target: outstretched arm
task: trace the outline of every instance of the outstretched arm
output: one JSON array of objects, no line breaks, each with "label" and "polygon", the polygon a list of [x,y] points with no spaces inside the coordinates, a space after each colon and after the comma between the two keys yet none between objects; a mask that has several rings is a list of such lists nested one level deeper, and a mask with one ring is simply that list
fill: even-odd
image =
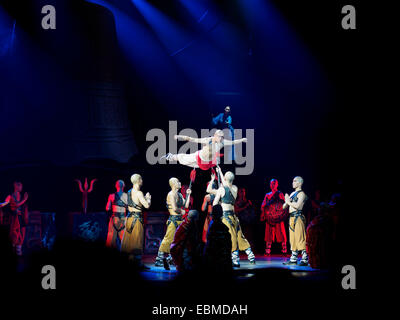
[{"label": "outstretched arm", "polygon": [[231,145],[236,145],[244,142],[245,143],[247,142],[247,138],[241,138],[243,139],[229,140],[224,139],[223,141],[224,145],[228,146]]},{"label": "outstretched arm", "polygon": [[10,200],[10,196],[7,196],[5,200],[5,202],[1,203],[0,204],[0,208],[1,208],[9,204],[11,199]]},{"label": "outstretched arm", "polygon": [[199,138],[195,138],[187,136],[181,135],[176,135],[173,137],[177,140],[187,141],[197,143],[206,144],[212,139],[211,137]]}]

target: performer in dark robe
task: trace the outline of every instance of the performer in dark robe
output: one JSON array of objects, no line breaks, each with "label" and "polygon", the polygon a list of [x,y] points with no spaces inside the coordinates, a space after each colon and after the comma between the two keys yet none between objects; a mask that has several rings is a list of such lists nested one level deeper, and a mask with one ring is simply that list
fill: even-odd
[{"label": "performer in dark robe", "polygon": [[319,214],[311,221],[306,230],[306,246],[309,257],[309,265],[313,268],[328,268],[332,260],[334,229],[334,222],[332,218],[331,208],[329,208],[329,204],[324,203],[320,203]]},{"label": "performer in dark robe", "polygon": [[175,233],[173,242],[172,242],[170,251],[171,255],[176,267],[179,272],[189,271],[194,269],[199,266],[200,260],[200,240],[198,231],[197,224],[199,217],[199,213],[195,210],[191,210],[188,214],[186,219],[179,225]]},{"label": "performer in dark robe", "polygon": [[222,222],[223,208],[219,205],[215,205],[212,209],[211,216],[212,218],[207,235],[207,241],[204,252],[204,263],[205,271],[211,276],[215,275],[216,277],[223,276],[230,276],[232,273],[232,263],[231,252],[232,246],[231,235],[227,226]]}]

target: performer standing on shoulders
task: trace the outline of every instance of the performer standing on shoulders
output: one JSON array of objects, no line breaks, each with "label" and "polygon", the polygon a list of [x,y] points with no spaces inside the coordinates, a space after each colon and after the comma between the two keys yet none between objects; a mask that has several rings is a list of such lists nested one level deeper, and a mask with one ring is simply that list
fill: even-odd
[{"label": "performer standing on shoulders", "polygon": [[255,264],[255,257],[248,242],[242,232],[239,220],[234,212],[234,206],[238,190],[237,186],[233,185],[234,174],[228,170],[223,177],[221,170],[217,166],[217,172],[220,176],[222,185],[219,189],[213,203],[213,206],[218,205],[220,200],[223,211],[222,221],[228,228],[231,236],[232,248],[232,262],[234,267],[240,267],[239,260],[239,250],[244,250],[248,257],[250,263]]},{"label": "performer standing on shoulders", "polygon": [[266,221],[265,232],[265,237],[266,247],[265,254],[270,256],[271,252],[271,245],[274,240],[282,244],[282,253],[287,254],[287,240],[285,227],[283,219],[284,215],[283,205],[285,202],[285,198],[283,193],[278,190],[278,181],[275,179],[271,179],[270,184],[271,192],[267,193],[262,204],[261,209],[261,221]]},{"label": "performer standing on shoulders", "polygon": [[169,153],[161,158],[162,159],[164,158],[168,161],[177,161],[181,164],[194,168],[199,168],[203,170],[207,170],[219,164],[219,152],[224,146],[233,145],[245,142],[247,142],[247,138],[245,138],[234,140],[228,140],[224,139],[224,132],[221,130],[217,130],[212,137],[200,138],[194,138],[187,136],[179,135],[175,135],[174,139],[179,139],[196,143],[202,144],[202,148],[201,150],[191,154],[173,154]]},{"label": "performer standing on shoulders", "polygon": [[108,200],[106,206],[106,212],[112,210],[112,214],[109,221],[108,232],[106,243],[106,246],[120,249],[124,233],[125,225],[125,221],[126,211],[128,200],[127,195],[124,191],[125,184],[123,180],[118,180],[115,185],[117,192],[109,195]]},{"label": "performer standing on shoulders", "polygon": [[168,210],[170,215],[167,221],[167,230],[163,240],[160,245],[157,257],[155,262],[155,266],[163,266],[168,268],[168,263],[172,263],[172,258],[170,254],[170,247],[173,241],[176,230],[183,220],[183,216],[185,213],[185,209],[189,208],[191,189],[186,189],[186,200],[179,191],[181,188],[181,183],[178,179],[173,177],[174,178],[170,178],[169,183],[171,190],[168,194],[166,199],[167,205]]},{"label": "performer standing on shoulders", "polygon": [[22,190],[23,186],[21,182],[14,182],[14,192],[6,197],[5,202],[0,203],[0,208],[1,208],[9,204],[11,211],[10,236],[13,248],[18,256],[22,256],[22,246],[25,238],[26,226],[28,223],[28,208],[26,202],[28,198],[28,194],[25,192],[22,198]]},{"label": "performer standing on shoulders", "polygon": [[141,267],[146,268],[142,263],[142,258],[144,238],[143,208],[148,209],[151,204],[151,195],[148,193],[144,196],[142,191],[140,190],[143,184],[143,178],[138,174],[133,174],[131,177],[131,181],[133,185],[132,189],[129,190],[127,195],[128,211],[125,227],[126,229],[122,240],[121,251],[128,253],[130,258],[137,262]]},{"label": "performer standing on shoulders", "polygon": [[303,213],[303,208],[304,204],[307,199],[306,195],[302,189],[303,181],[303,177],[298,176],[293,179],[292,187],[296,190],[290,194],[292,195],[285,194],[285,203],[283,208],[289,207],[289,212],[290,216],[289,221],[289,236],[291,248],[292,253],[289,261],[284,263],[286,265],[292,265],[297,263],[298,254],[301,252],[302,256],[299,266],[308,266],[308,256],[306,250],[306,238],[305,217]]}]

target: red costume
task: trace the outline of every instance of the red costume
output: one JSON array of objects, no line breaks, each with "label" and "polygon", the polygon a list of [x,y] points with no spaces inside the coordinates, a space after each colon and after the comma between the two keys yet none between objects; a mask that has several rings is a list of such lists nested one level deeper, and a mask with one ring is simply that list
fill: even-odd
[{"label": "red costume", "polygon": [[19,251],[24,242],[26,226],[28,222],[28,208],[26,204],[18,207],[17,204],[18,202],[14,193],[10,197],[11,220],[10,227],[10,236],[13,246],[17,248],[17,251]]},{"label": "red costume", "polygon": [[284,200],[284,196],[282,192],[276,190],[275,192],[271,192],[266,194],[263,202],[261,208],[261,221],[266,221],[265,237],[266,247],[266,254],[270,254],[272,242],[276,241],[277,242],[282,243],[282,252],[285,253],[287,252],[286,244],[287,242],[286,232],[284,223],[284,219],[287,217],[286,212],[283,208]]},{"label": "red costume", "polygon": [[196,154],[196,158],[197,164],[201,170],[207,170],[217,166],[218,162],[218,158],[222,157],[224,155],[220,153],[216,153],[211,161],[205,161],[200,158],[200,152],[197,152]]},{"label": "red costume", "polygon": [[306,235],[307,243],[307,252],[309,256],[309,263],[312,268],[325,268],[329,267],[331,260],[331,254],[333,242],[333,222],[331,217],[326,214],[320,214],[313,219],[307,228],[307,237]]}]

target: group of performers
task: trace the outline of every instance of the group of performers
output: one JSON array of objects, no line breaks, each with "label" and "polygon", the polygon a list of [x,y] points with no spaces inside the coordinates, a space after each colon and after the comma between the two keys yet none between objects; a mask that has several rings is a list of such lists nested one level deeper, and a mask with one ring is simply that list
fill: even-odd
[{"label": "group of performers", "polygon": [[133,174],[131,177],[132,188],[126,193],[124,191],[125,184],[122,180],[118,180],[115,185],[116,189],[115,193],[109,195],[105,210],[111,211],[111,216],[109,222],[106,244],[109,247],[117,248],[128,254],[130,259],[139,263],[143,268],[147,268],[141,262],[144,240],[144,229],[143,210],[149,208],[151,204],[151,195],[147,192],[145,196],[141,190],[143,183],[142,177],[138,174]]},{"label": "group of performers", "polygon": [[[212,221],[213,207],[221,205],[223,213],[221,219],[229,232],[231,240],[231,258],[233,267],[240,267],[239,251],[244,251],[247,255],[249,263],[256,264],[255,256],[242,230],[239,219],[235,211],[235,203],[238,196],[238,187],[233,184],[234,174],[229,171],[224,174],[219,166],[218,153],[224,145],[231,145],[246,142],[246,139],[230,140],[225,140],[221,130],[217,130],[212,137],[199,139],[186,136],[175,136],[175,139],[202,143],[202,150],[192,154],[167,154],[164,158],[169,161],[176,161],[184,165],[205,170],[211,169],[211,179],[207,186],[202,208],[206,215],[201,239],[206,244],[208,230]],[[297,264],[299,253],[301,257],[299,265],[308,265],[308,258],[306,250],[306,239],[305,218],[302,210],[307,197],[301,188],[304,180],[300,177],[295,177],[293,181],[294,192],[290,196],[279,191],[277,179],[270,180],[271,192],[267,193],[263,202],[261,219],[266,221],[265,239],[266,243],[266,254],[271,254],[271,244],[275,239],[282,244],[282,252],[287,253],[286,243],[287,239],[283,218],[289,216],[289,238],[292,254],[287,264]],[[143,221],[143,208],[148,208],[151,203],[151,197],[148,192],[145,197],[140,189],[143,181],[140,175],[134,174],[131,179],[133,187],[126,195],[123,191],[124,184],[121,180],[116,183],[117,192],[109,196],[106,210],[112,209],[113,213],[110,220],[107,245],[118,247],[131,255],[133,259],[141,260],[144,234]],[[198,219],[199,213],[195,210],[189,210],[191,200],[191,188],[185,188],[184,195],[180,192],[182,185],[178,179],[173,177],[168,181],[171,189],[166,198],[166,204],[169,214],[165,236],[161,242],[155,262],[155,266],[167,268],[180,257],[175,258],[171,254],[171,247],[177,246],[174,242],[176,233],[187,234],[189,221]],[[128,209],[126,221],[123,214],[124,207]]]},{"label": "group of performers", "polygon": [[[167,154],[164,158],[168,161],[177,161],[183,165],[204,170],[211,170],[211,179],[207,186],[202,208],[206,213],[205,221],[201,240],[206,244],[208,231],[213,222],[212,213],[216,206],[221,206],[223,213],[220,219],[229,231],[231,242],[231,258],[233,267],[239,267],[239,251],[244,251],[247,255],[249,263],[256,264],[255,256],[242,230],[239,219],[235,211],[235,203],[238,196],[238,187],[232,183],[235,177],[233,173],[228,170],[224,175],[219,165],[219,152],[225,145],[234,145],[247,142],[246,138],[234,140],[225,140],[223,130],[217,130],[213,136],[200,139],[178,135],[174,138],[203,144],[201,150],[191,154]],[[305,217],[303,213],[303,207],[307,197],[302,190],[303,179],[297,176],[293,180],[294,192],[290,195],[281,193],[278,189],[278,181],[274,179],[270,182],[271,192],[267,193],[262,204],[261,220],[266,220],[265,238],[267,255],[271,253],[271,245],[274,240],[282,244],[282,252],[287,253],[286,243],[287,241],[284,223],[284,219],[289,215],[289,239],[292,253],[290,259],[284,264],[297,264],[299,254],[301,254],[300,265],[308,265],[308,256],[306,250],[306,240]],[[115,186],[116,192],[108,196],[106,210],[111,212],[106,243],[107,246],[117,248],[129,255],[130,259],[139,263],[144,268],[148,268],[142,264],[142,258],[144,239],[144,231],[143,210],[151,207],[151,194],[140,191],[144,181],[139,174],[133,174],[131,178],[132,187],[128,192],[124,192],[125,185],[122,180],[118,180]],[[166,198],[166,204],[169,214],[165,236],[160,245],[155,262],[155,266],[168,268],[173,261],[180,260],[181,257],[171,255],[171,247],[180,247],[174,241],[176,234],[187,235],[191,222],[198,220],[199,214],[196,210],[188,210],[192,201],[190,187],[185,188],[184,195],[180,192],[182,186],[180,181],[174,177],[169,179],[169,185],[171,189]],[[14,182],[14,193],[8,196],[4,203],[0,203],[0,208],[9,205],[12,211],[10,229],[11,240],[17,254],[21,256],[21,249],[24,239],[28,213],[26,202],[29,194],[22,195],[22,183]]]}]

